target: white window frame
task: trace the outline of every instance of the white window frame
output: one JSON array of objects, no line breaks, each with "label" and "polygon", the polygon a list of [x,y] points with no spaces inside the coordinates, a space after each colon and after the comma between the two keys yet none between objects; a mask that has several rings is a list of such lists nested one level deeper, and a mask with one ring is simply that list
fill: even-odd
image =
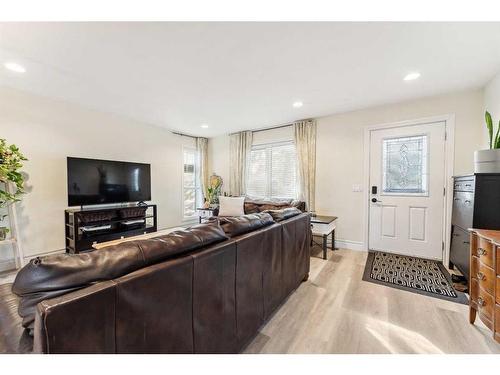
[{"label": "white window frame", "polygon": [[[298,190],[297,171],[297,162],[295,162],[296,175],[295,188],[295,197],[274,197],[271,195],[272,189],[272,158],[268,158],[266,167],[269,172],[267,177],[266,188],[266,196],[261,198],[272,199],[297,199]],[[271,142],[254,145],[252,145],[251,150],[269,149],[275,147],[283,146],[288,145],[293,145],[296,153],[296,149],[293,139],[288,141]],[[247,168],[246,183],[250,180],[249,171],[250,168]],[[250,154],[248,157],[247,163],[250,163]],[[248,195],[247,187],[245,185],[245,191]]]},{"label": "white window frame", "polygon": [[[197,150],[195,147],[183,146],[182,153],[182,162],[181,166],[182,174],[181,197],[182,195],[181,204],[181,210],[184,223],[185,222],[193,221],[198,218],[196,210],[199,206],[198,198],[201,192],[201,185],[198,177],[199,159]],[[185,216],[185,206],[184,193],[186,188],[185,184],[184,173],[184,156],[186,152],[193,152],[195,157],[194,173],[195,177],[195,185],[194,189],[195,201],[195,213],[191,216]],[[191,187],[188,188],[191,189]]]}]

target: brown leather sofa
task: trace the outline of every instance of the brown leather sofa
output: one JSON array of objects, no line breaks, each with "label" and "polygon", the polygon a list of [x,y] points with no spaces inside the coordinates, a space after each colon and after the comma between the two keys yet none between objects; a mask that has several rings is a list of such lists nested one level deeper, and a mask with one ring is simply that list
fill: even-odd
[{"label": "brown leather sofa", "polygon": [[[20,310],[25,327],[33,327],[33,351],[39,353],[236,353],[241,351],[254,336],[261,326],[287,297],[309,274],[310,215],[289,210],[286,214],[275,212],[248,215],[241,217],[215,219],[211,222],[158,238],[124,243],[80,256],[60,255],[63,259],[49,260],[42,258],[20,271],[12,289],[20,298]],[[26,335],[24,331],[22,338],[25,346]]]}]

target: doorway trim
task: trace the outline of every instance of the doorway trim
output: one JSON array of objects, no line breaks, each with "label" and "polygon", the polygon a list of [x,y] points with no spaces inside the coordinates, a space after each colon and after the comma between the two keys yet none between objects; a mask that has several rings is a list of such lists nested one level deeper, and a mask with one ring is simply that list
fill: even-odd
[{"label": "doorway trim", "polygon": [[455,114],[442,115],[382,124],[364,126],[363,168],[363,198],[365,202],[363,205],[363,250],[369,251],[369,206],[370,188],[369,184],[370,178],[370,156],[371,132],[376,130],[401,127],[419,125],[432,123],[445,122],[445,148],[444,153],[445,157],[444,174],[444,197],[442,238],[444,243],[443,256],[443,265],[448,268],[451,237],[451,220],[453,189],[454,152],[455,136]]}]

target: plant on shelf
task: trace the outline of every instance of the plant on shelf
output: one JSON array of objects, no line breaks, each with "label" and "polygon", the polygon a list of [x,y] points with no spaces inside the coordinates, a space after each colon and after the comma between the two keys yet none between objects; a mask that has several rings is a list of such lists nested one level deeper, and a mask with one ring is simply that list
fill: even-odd
[{"label": "plant on shelf", "polygon": [[489,112],[487,111],[486,110],[485,115],[486,125],[488,130],[489,138],[489,145],[490,149],[500,149],[500,120],[499,122],[495,137],[493,139],[493,132],[494,128],[492,118]]},{"label": "plant on shelf", "polygon": [[[27,159],[20,151],[16,144],[8,145],[6,139],[0,139],[0,209],[3,209],[11,204],[20,201],[21,195],[25,193],[24,188],[24,177],[21,171],[23,161],[27,161]],[[0,226],[0,240],[4,239],[9,230],[6,226]],[[8,216],[6,215],[0,215],[0,224]],[[9,185],[13,187],[13,191],[9,189]]]}]

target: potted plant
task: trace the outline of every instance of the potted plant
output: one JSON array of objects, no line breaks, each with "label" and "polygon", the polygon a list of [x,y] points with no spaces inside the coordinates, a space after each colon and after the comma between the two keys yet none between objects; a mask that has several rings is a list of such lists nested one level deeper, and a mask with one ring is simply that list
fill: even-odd
[{"label": "potted plant", "polygon": [[217,206],[218,202],[219,195],[220,197],[222,184],[223,182],[221,177],[214,174],[210,177],[209,181],[209,185],[207,189],[207,201],[209,205],[209,206],[213,208]]},{"label": "potted plant", "polygon": [[[0,209],[4,209],[14,203],[20,201],[20,196],[25,193],[24,188],[24,177],[21,171],[23,165],[22,162],[27,160],[16,145],[8,145],[5,139],[0,139]],[[10,229],[1,224],[8,215],[0,215],[0,240],[4,240]]]},{"label": "potted plant", "polygon": [[499,120],[498,127],[495,133],[494,126],[492,118],[489,112],[487,110],[485,113],[485,119],[489,137],[489,149],[476,151],[474,155],[475,167],[475,173],[500,173],[500,122]]}]

